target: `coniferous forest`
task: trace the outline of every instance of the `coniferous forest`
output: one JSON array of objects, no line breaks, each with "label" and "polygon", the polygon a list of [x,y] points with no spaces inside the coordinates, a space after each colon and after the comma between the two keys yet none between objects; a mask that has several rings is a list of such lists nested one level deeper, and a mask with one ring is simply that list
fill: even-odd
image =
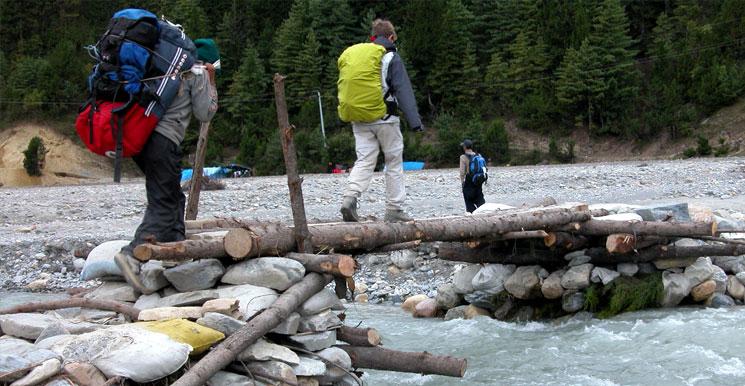
[{"label": "coniferous forest", "polygon": [[[409,0],[146,0],[142,1],[64,0],[1,0],[0,7],[0,122],[7,127],[15,121],[33,119],[71,122],[85,97],[85,79],[93,64],[83,47],[96,42],[114,11],[127,7],[145,8],[183,26],[190,38],[214,37],[221,51],[222,70],[217,79],[221,106],[212,126],[207,162],[236,162],[253,167],[257,174],[282,174],[282,154],[277,134],[271,77],[276,71],[287,76],[286,92],[303,172],[322,172],[329,161],[352,163],[355,157],[351,127],[336,117],[336,59],[346,46],[368,40],[371,21],[378,16],[390,19],[397,28],[399,50],[407,66],[428,131],[416,134],[405,128],[405,160],[424,160],[435,166],[456,163],[460,140],[471,136],[493,164],[516,162],[518,155],[510,151],[505,122],[558,139],[580,128],[593,136],[619,136],[635,140],[647,140],[663,134],[675,137],[695,136],[699,119],[736,100],[745,88],[745,0]],[[326,147],[321,136],[318,97],[320,92],[326,135]],[[184,145],[192,148],[196,142],[197,130],[191,130]]]}]

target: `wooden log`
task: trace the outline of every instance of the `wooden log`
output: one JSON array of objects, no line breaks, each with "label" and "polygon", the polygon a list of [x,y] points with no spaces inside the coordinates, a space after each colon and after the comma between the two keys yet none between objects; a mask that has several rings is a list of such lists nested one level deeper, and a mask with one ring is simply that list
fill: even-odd
[{"label": "wooden log", "polygon": [[[405,223],[348,223],[316,224],[309,226],[315,250],[341,250],[348,251],[371,250],[381,246],[417,240],[426,241],[455,241],[476,239],[525,230],[538,230],[575,221],[585,221],[590,218],[588,213],[570,208],[546,208],[506,214],[499,213],[488,215],[452,217],[419,220]],[[225,238],[233,237],[233,233],[241,232],[241,238],[251,238],[251,247],[245,246],[236,254],[230,253],[231,257],[238,259],[252,256],[281,255],[294,249],[294,240],[285,227],[270,225],[251,228],[249,232],[234,229],[229,231]]]},{"label": "wooden log", "polygon": [[7,314],[23,313],[44,311],[75,307],[105,310],[120,313],[127,316],[134,321],[138,320],[140,310],[125,303],[115,301],[81,298],[77,297],[67,299],[39,302],[27,303],[11,307],[0,309],[0,315]]},{"label": "wooden log", "polygon": [[373,328],[358,328],[346,326],[343,325],[340,329],[337,329],[337,340],[345,342],[353,346],[370,347],[381,345],[381,337],[377,330]]},{"label": "wooden log", "polygon": [[545,238],[544,236],[544,243],[547,247],[554,248],[560,248],[566,250],[576,250],[584,248],[588,243],[588,239],[581,235],[576,235],[566,232],[549,232]]},{"label": "wooden log", "polygon": [[337,298],[342,299],[346,299],[348,291],[347,282],[346,278],[337,276],[333,278],[335,286],[334,289]]},{"label": "wooden log", "polygon": [[632,222],[628,221],[598,220],[590,220],[583,222],[578,222],[552,227],[552,230],[576,233],[584,235],[588,235],[605,236],[616,233],[622,233],[649,236],[685,237],[692,236],[715,236],[717,233],[717,227],[716,223],[681,223],[640,221]]},{"label": "wooden log", "polygon": [[421,239],[407,242],[385,245],[373,249],[366,252],[371,253],[383,253],[395,251],[400,250],[405,250],[418,248],[422,243]]},{"label": "wooden log", "polygon": [[269,307],[248,322],[236,332],[227,338],[193,366],[172,385],[175,386],[197,386],[204,385],[211,376],[227,366],[243,351],[284,321],[297,307],[313,295],[321,291],[331,279],[331,275],[323,275],[315,273],[309,273],[299,282],[289,288]]},{"label": "wooden log", "polygon": [[223,229],[219,230],[212,230],[198,233],[194,233],[187,235],[187,239],[192,240],[222,240],[228,232],[228,229]]},{"label": "wooden log", "polygon": [[455,377],[463,377],[467,367],[467,363],[466,359],[447,356],[441,356],[433,355],[427,352],[405,352],[377,347],[363,347],[347,345],[339,345],[335,347],[341,348],[349,354],[354,368],[361,368],[424,374],[434,374]]},{"label": "wooden log", "polygon": [[658,245],[639,250],[638,253],[632,253],[620,255],[610,254],[607,249],[602,247],[594,248],[588,248],[585,252],[586,255],[591,257],[593,263],[602,264],[612,264],[624,262],[632,262],[636,263],[649,262],[659,259],[699,257],[704,256],[736,256],[745,255],[745,245],[741,244],[725,244],[715,245],[685,246],[683,247],[671,244],[667,245]]},{"label": "wooden log", "polygon": [[635,250],[640,249],[659,244],[667,244],[667,238],[655,236],[637,236],[630,234],[619,233],[609,235],[606,239],[606,248],[610,253],[617,254],[621,254],[633,252]]},{"label": "wooden log", "polygon": [[305,267],[306,271],[330,274],[339,277],[352,277],[356,271],[357,265],[356,261],[351,255],[337,254],[332,254],[324,255],[301,253],[289,253],[284,256],[301,263]]},{"label": "wooden log", "polygon": [[193,259],[218,258],[225,256],[225,250],[221,239],[217,238],[215,239],[187,240],[176,242],[149,244],[141,244],[134,248],[133,253],[134,257],[141,261],[147,261],[152,259],[172,261],[183,261]]},{"label": "wooden log", "polygon": [[495,248],[487,246],[483,247],[473,248],[458,242],[442,242],[438,247],[437,258],[444,260],[451,261],[465,262],[475,264],[503,264],[532,265],[536,264],[550,266],[565,263],[562,256],[548,250],[517,251],[516,253],[506,253]]},{"label": "wooden log", "polygon": [[195,160],[192,171],[192,176],[189,190],[188,199],[185,211],[185,220],[195,220],[197,216],[199,199],[201,189],[204,164],[207,146],[207,140],[210,126],[208,122],[202,122],[200,126],[200,130],[195,157]]}]

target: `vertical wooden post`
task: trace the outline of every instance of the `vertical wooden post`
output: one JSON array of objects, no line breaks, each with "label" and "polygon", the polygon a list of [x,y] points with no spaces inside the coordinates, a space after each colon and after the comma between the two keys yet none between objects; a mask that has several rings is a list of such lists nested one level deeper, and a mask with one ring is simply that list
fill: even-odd
[{"label": "vertical wooden post", "polygon": [[311,237],[307,224],[302,191],[302,180],[299,176],[297,168],[297,154],[294,142],[293,133],[294,126],[290,125],[285,97],[284,86],[284,81],[285,77],[277,73],[274,76],[274,89],[279,131],[284,157],[292,210],[294,226],[293,233],[297,246],[299,252],[309,253],[313,252]]},{"label": "vertical wooden post", "polygon": [[209,122],[202,122],[200,126],[200,132],[198,140],[190,186],[188,197],[187,206],[185,212],[185,220],[196,220],[203,173],[209,129]]}]

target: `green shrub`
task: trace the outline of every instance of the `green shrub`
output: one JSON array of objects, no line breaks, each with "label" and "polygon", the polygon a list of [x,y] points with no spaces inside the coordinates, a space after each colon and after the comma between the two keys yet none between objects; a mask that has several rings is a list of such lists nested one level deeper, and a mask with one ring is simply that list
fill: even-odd
[{"label": "green shrub", "polygon": [[715,157],[720,157],[725,156],[729,153],[730,149],[730,147],[728,143],[727,144],[725,138],[720,137],[719,140],[719,146],[715,149],[714,153]]},{"label": "green shrub", "polygon": [[709,143],[708,139],[701,135],[700,134],[697,138],[697,147],[696,152],[701,156],[707,156],[712,154],[712,149]]},{"label": "green shrub", "polygon": [[555,137],[552,136],[549,141],[549,148],[548,152],[550,157],[553,159],[560,160],[561,156]]},{"label": "green shrub", "polygon": [[500,119],[496,119],[487,126],[482,136],[481,143],[481,152],[486,157],[494,164],[506,164],[510,162],[510,158],[509,137],[503,121]]},{"label": "green shrub", "polygon": [[356,158],[354,135],[349,128],[342,128],[341,130],[328,137],[327,143],[328,160],[335,163],[345,163],[349,165],[353,164]]},{"label": "green shrub", "polygon": [[683,153],[683,156],[686,158],[691,158],[696,156],[697,152],[695,148],[690,147],[686,149],[685,149]]},{"label": "green shrub", "polygon": [[23,152],[24,154],[23,166],[29,176],[42,176],[41,169],[43,168],[46,151],[45,147],[41,138],[35,135],[30,141],[27,149]]}]

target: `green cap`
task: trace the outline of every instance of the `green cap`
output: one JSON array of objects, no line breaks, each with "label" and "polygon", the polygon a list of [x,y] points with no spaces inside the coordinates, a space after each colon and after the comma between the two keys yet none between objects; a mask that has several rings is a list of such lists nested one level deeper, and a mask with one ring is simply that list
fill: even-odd
[{"label": "green cap", "polygon": [[219,51],[216,44],[213,39],[205,38],[201,39],[197,39],[193,41],[197,49],[197,55],[198,59],[204,62],[213,64],[220,59]]}]

